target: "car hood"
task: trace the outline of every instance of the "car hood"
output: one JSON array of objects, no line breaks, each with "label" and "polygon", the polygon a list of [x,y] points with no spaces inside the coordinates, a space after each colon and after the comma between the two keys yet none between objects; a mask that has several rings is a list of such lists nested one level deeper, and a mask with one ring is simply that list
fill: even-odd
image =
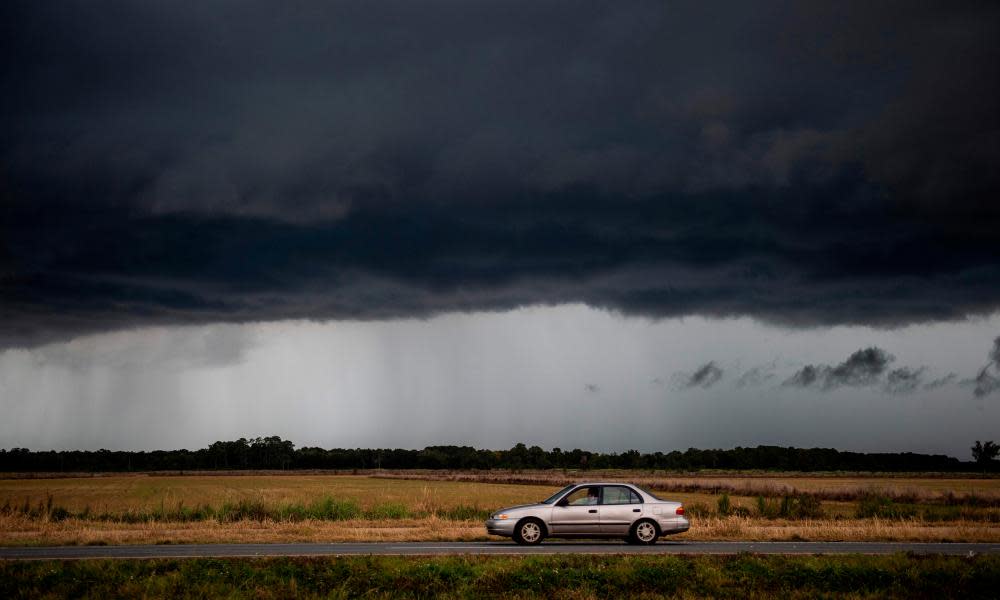
[{"label": "car hood", "polygon": [[533,503],[529,504],[525,504],[512,506],[499,509],[495,510],[492,514],[504,513],[522,509],[538,508],[539,507],[548,506],[541,503]]}]

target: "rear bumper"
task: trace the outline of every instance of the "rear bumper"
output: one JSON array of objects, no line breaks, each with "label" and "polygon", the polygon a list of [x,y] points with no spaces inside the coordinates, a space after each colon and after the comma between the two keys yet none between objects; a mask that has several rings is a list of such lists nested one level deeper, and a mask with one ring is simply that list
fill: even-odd
[{"label": "rear bumper", "polygon": [[664,519],[659,521],[660,530],[663,535],[669,535],[683,533],[690,529],[690,522],[686,517],[680,516]]}]

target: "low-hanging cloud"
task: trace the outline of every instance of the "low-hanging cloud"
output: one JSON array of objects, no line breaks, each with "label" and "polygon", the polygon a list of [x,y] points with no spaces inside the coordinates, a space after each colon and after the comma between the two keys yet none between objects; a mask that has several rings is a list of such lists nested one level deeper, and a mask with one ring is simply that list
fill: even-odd
[{"label": "low-hanging cloud", "polygon": [[974,395],[977,397],[983,397],[991,394],[996,391],[1000,390],[1000,335],[994,341],[993,347],[989,353],[988,357],[989,361],[979,372],[973,381],[974,385]]},{"label": "low-hanging cloud", "polygon": [[13,0],[0,4],[4,33],[0,104],[0,346],[35,345],[88,332],[145,326],[301,319],[380,319],[573,303],[651,317],[744,315],[791,326],[842,324],[893,325],[960,318],[1000,310],[1000,156],[996,150],[1000,9],[996,4],[810,3],[795,5],[732,2],[723,9],[695,3],[478,2],[458,10],[452,2],[379,2],[370,7],[307,0],[281,12],[260,1],[159,5],[113,0],[98,12],[82,1],[50,3]]},{"label": "low-hanging cloud", "polygon": [[1000,377],[993,375],[983,368],[974,379],[974,388],[973,392],[976,397],[983,397],[991,394],[1000,389]]},{"label": "low-hanging cloud", "polygon": [[927,369],[926,367],[915,368],[901,367],[890,371],[887,375],[883,388],[887,392],[892,394],[903,395],[912,393],[917,390],[923,382],[922,378]]},{"label": "low-hanging cloud", "polygon": [[[807,365],[795,373],[783,383],[784,386],[807,387],[816,386],[824,390],[830,390],[845,386],[856,387],[867,386],[876,383],[895,358],[880,348],[874,346],[858,350],[853,353],[842,363],[835,366],[825,365]],[[905,369],[898,377],[903,378],[911,374],[911,370]]]},{"label": "low-hanging cloud", "polygon": [[699,387],[705,389],[711,388],[723,378],[724,372],[714,361],[710,361],[689,374],[679,373],[676,378],[684,388],[692,388]]}]

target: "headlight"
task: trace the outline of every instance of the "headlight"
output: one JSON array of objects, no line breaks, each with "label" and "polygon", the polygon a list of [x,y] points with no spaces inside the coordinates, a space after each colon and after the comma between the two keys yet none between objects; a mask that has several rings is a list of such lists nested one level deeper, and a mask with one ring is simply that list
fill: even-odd
[{"label": "headlight", "polygon": [[505,520],[509,518],[510,517],[506,514],[497,514],[493,516],[494,521],[495,520]]}]

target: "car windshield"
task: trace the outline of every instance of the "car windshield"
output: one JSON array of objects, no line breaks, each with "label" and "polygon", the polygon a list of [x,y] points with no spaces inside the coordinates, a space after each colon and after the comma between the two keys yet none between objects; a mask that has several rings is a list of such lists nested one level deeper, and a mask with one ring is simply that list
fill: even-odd
[{"label": "car windshield", "polygon": [[545,504],[551,504],[555,502],[562,494],[574,487],[574,484],[570,484],[557,492],[540,503]]}]

